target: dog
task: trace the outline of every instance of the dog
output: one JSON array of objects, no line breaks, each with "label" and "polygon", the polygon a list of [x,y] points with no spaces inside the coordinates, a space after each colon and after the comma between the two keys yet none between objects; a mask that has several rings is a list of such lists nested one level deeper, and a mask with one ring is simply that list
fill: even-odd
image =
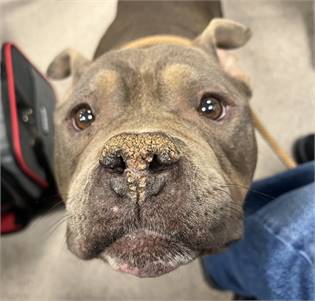
[{"label": "dog", "polygon": [[[47,73],[51,79],[63,79],[71,75],[73,79],[71,90],[55,111],[55,174],[59,190],[67,209],[67,244],[70,251],[83,260],[98,258],[110,264],[114,269],[141,277],[155,277],[169,272],[203,255],[216,253],[225,249],[234,241],[239,240],[243,233],[243,202],[254,173],[257,159],[256,141],[249,107],[250,89],[245,79],[232,68],[228,68],[222,52],[243,46],[250,39],[250,29],[236,22],[220,18],[220,4],[214,1],[206,2],[128,2],[119,2],[116,18],[101,40],[91,62],[75,51],[68,49],[60,53],[49,66]],[[176,37],[160,39],[155,35],[176,35]],[[147,38],[153,40],[152,44],[140,44]],[[175,42],[189,39],[192,43]]]}]

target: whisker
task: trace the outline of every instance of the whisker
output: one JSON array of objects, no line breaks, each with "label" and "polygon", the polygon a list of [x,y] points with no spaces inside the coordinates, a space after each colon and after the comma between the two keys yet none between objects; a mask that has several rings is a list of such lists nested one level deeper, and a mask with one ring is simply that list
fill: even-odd
[{"label": "whisker", "polygon": [[60,252],[62,252],[66,250],[67,244],[67,239],[66,234],[65,234],[62,239],[61,241],[60,248]]},{"label": "whisker", "polygon": [[214,190],[218,190],[225,193],[226,194],[230,197],[232,197],[230,193],[228,191],[221,189],[217,187],[215,187]]},{"label": "whisker", "polygon": [[249,186],[242,185],[238,184],[231,184],[233,183],[226,184],[213,182],[216,184],[219,184],[221,186],[227,186],[225,187],[233,186],[245,189],[249,191],[250,192],[258,194],[262,196],[271,200],[275,199],[276,197],[262,192],[258,190],[254,189],[253,189]]},{"label": "whisker", "polygon": [[50,225],[49,224],[48,229],[44,234],[43,232],[45,240],[46,239],[50,238],[60,225],[61,225],[65,222],[66,222],[69,217],[69,215],[64,215],[66,216],[63,216],[56,221]]},{"label": "whisker", "polygon": [[[59,206],[63,204],[63,200],[59,200],[58,202],[54,204],[49,208],[43,212],[39,215],[38,219],[37,219],[33,222],[31,226],[33,227],[37,227],[39,223],[41,223],[43,219],[45,216],[46,215],[55,209]],[[46,201],[46,199],[42,200],[45,201]]]},{"label": "whisker", "polygon": [[[255,193],[262,196],[263,197],[264,197],[271,200],[275,199],[276,197],[262,192],[258,190],[250,188],[248,188],[245,186],[243,186],[239,185],[238,187],[245,189],[246,189],[250,192]],[[232,184],[229,184],[229,186],[232,186]],[[235,186],[237,185],[236,183]]]}]

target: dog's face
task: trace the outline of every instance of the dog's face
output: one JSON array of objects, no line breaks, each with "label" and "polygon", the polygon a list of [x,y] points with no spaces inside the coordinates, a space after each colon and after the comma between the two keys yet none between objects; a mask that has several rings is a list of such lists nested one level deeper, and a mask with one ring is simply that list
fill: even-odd
[{"label": "dog's face", "polygon": [[[63,104],[59,106],[55,116],[56,131],[55,154],[57,182],[69,216],[67,222],[67,242],[70,250],[82,259],[100,258],[110,263],[113,268],[142,277],[158,276],[192,260],[201,254],[210,254],[223,249],[232,241],[239,239],[242,234],[242,206],[246,190],[251,181],[256,161],[256,145],[248,105],[248,97],[242,83],[224,72],[214,52],[198,46],[197,40],[195,46],[161,45],[144,49],[124,49],[107,53],[92,63],[86,64],[81,61],[77,65],[77,77],[72,90]],[[50,68],[50,75],[57,71],[55,62]]]}]

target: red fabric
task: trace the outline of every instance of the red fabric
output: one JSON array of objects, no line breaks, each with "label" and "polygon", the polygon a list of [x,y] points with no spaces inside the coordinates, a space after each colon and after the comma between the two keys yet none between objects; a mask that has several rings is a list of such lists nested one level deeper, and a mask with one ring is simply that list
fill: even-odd
[{"label": "red fabric", "polygon": [[2,215],[1,216],[1,234],[3,234],[17,231],[18,230],[23,226],[19,224],[16,224],[16,216],[14,212],[9,212]]}]

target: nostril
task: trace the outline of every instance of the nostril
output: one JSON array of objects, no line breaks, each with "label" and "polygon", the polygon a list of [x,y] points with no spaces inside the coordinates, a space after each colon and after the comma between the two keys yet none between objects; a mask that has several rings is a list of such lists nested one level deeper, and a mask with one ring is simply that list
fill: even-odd
[{"label": "nostril", "polygon": [[153,172],[157,172],[165,170],[169,168],[172,162],[162,161],[160,157],[156,154],[154,154],[152,160],[149,165],[149,171]]},{"label": "nostril", "polygon": [[116,159],[116,163],[112,168],[112,169],[119,173],[123,173],[126,168],[126,165],[122,157],[120,156]]},{"label": "nostril", "polygon": [[161,167],[159,162],[158,161],[158,157],[155,153],[154,155],[151,162],[150,162],[149,166],[149,170],[152,171],[158,171],[160,168]]},{"label": "nostril", "polygon": [[126,168],[126,165],[122,157],[123,156],[110,155],[105,157],[101,160],[100,159],[100,164],[109,170],[113,172],[121,174],[122,173],[123,173]]}]

